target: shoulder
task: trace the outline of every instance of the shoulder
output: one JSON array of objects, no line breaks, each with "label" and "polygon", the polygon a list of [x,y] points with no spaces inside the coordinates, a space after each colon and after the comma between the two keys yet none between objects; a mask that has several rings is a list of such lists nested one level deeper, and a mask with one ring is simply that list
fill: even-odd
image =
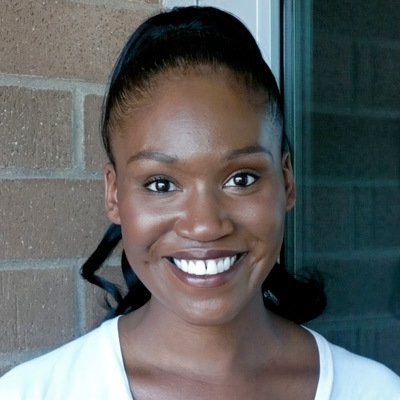
[{"label": "shoulder", "polygon": [[[18,366],[9,372],[0,379],[0,398],[33,400],[54,399],[85,398],[85,393],[93,399],[94,392],[106,379],[116,378],[111,375],[116,375],[123,380],[123,365],[119,347],[117,319],[105,323],[93,331],[45,355]],[[102,396],[97,398],[106,398]]]},{"label": "shoulder", "polygon": [[346,350],[327,341],[324,337],[313,331],[311,331],[315,338],[317,343],[320,357],[320,375],[319,392],[324,394],[320,399],[327,398],[334,400],[350,399],[355,400],[400,400],[400,377],[388,368],[382,364],[373,360],[357,355]]},{"label": "shoulder", "polygon": [[390,399],[400,400],[400,378],[392,371],[381,363],[375,361],[355,354],[333,344],[329,344],[331,349],[333,363],[334,375],[333,387],[332,393],[345,393],[348,398],[357,399],[379,399],[392,400]]}]

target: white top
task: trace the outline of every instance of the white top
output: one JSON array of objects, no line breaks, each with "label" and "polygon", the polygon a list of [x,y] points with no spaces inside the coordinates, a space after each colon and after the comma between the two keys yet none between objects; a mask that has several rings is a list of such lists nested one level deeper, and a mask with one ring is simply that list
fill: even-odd
[{"label": "white top", "polygon": [[313,335],[317,343],[320,361],[320,373],[315,400],[400,400],[400,377],[385,366],[375,361],[362,357],[330,343],[321,335],[309,329]]},{"label": "white top", "polygon": [[[118,317],[103,323],[100,327],[78,339],[50,353],[16,367],[0,379],[0,400],[107,400],[111,399],[132,400],[127,377],[124,368],[118,333]],[[320,362],[320,375],[315,400],[400,400],[400,378],[386,367],[374,361],[358,356],[330,343],[319,334],[310,330],[314,337],[318,346]]]}]

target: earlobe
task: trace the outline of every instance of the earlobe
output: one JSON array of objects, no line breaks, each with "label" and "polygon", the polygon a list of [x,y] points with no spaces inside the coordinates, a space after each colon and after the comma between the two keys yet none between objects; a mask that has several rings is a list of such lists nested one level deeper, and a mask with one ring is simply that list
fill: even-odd
[{"label": "earlobe", "polygon": [[105,207],[107,215],[110,221],[116,224],[120,224],[120,219],[118,203],[117,190],[117,183],[115,167],[109,162],[105,167],[104,175],[105,187]]},{"label": "earlobe", "polygon": [[296,189],[293,170],[290,153],[288,152],[283,156],[282,163],[282,169],[285,187],[286,199],[286,210],[288,211],[293,208],[295,204],[296,196]]}]

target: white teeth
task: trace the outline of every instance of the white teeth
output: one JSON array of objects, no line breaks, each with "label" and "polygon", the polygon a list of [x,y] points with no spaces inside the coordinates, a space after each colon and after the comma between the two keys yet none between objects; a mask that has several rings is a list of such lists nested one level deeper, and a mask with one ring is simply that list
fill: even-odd
[{"label": "white teeth", "polygon": [[200,260],[199,260],[195,262],[196,267],[195,274],[198,275],[202,275],[206,274],[206,266],[204,261]]},{"label": "white teeth", "polygon": [[230,268],[231,264],[230,261],[230,257],[228,257],[224,259],[224,271],[226,271]]},{"label": "white teeth", "polygon": [[207,274],[209,275],[213,275],[218,273],[217,269],[217,265],[215,261],[216,260],[209,260],[206,262],[207,266]]},{"label": "white teeth", "polygon": [[218,261],[217,265],[217,269],[218,273],[220,273],[224,272],[225,268],[224,270],[224,262],[225,261],[221,260],[219,261]]},{"label": "white teeth", "polygon": [[[178,268],[182,269],[184,272],[188,272],[188,262],[185,260],[181,260],[181,261],[174,259],[175,263],[177,264]],[[179,264],[176,262],[177,260],[179,263]],[[180,263],[181,265],[181,266],[179,265]]]},{"label": "white teeth", "polygon": [[202,260],[187,260],[181,259],[181,260],[173,258],[173,261],[178,268],[187,273],[200,276],[207,275],[215,275],[223,272],[229,270],[231,266],[235,263],[237,259],[237,255],[234,256],[216,259]]},{"label": "white teeth", "polygon": [[188,266],[188,273],[191,274],[195,274],[196,268],[195,262],[193,261],[189,261]]}]

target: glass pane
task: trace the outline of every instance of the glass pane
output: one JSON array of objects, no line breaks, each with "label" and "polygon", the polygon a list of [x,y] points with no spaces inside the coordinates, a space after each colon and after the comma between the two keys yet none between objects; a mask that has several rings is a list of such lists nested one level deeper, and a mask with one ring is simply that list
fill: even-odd
[{"label": "glass pane", "polygon": [[316,268],[324,274],[328,298],[328,307],[325,314],[310,325],[332,341],[353,351],[381,361],[400,374],[400,78],[400,4],[399,0],[375,1],[350,0],[346,1],[311,0],[301,2],[287,1],[284,6],[285,81],[284,90],[288,112],[287,119],[289,133],[294,140],[295,163],[299,194],[298,209],[292,216],[290,223],[292,234],[288,241],[287,254],[295,254],[290,260],[293,269],[299,272],[306,267]]}]

